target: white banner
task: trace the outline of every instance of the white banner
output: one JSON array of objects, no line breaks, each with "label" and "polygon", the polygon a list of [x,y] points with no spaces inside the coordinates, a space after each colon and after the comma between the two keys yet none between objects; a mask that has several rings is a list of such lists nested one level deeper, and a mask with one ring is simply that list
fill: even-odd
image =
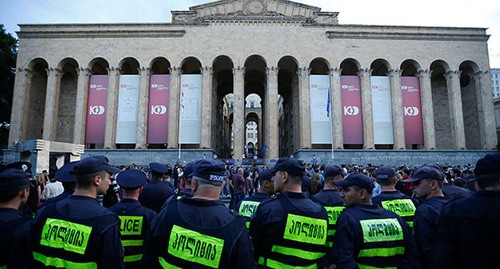
[{"label": "white banner", "polygon": [[118,104],[117,115],[116,140],[116,144],[135,144],[136,142],[137,125],[138,103],[139,95],[140,75],[121,75],[119,82]]},{"label": "white banner", "polygon": [[201,101],[202,79],[202,75],[195,74],[197,75],[181,75],[181,80],[180,114],[179,137],[179,143],[184,144],[199,144],[201,140]]},{"label": "white banner", "polygon": [[392,103],[391,96],[390,81],[389,77],[383,76],[371,76],[372,101],[372,105],[374,134],[374,144],[394,144],[394,138],[392,116]]},{"label": "white banner", "polygon": [[330,83],[330,75],[309,75],[310,91],[310,103],[311,125],[311,144],[331,144],[332,142],[331,108]]}]

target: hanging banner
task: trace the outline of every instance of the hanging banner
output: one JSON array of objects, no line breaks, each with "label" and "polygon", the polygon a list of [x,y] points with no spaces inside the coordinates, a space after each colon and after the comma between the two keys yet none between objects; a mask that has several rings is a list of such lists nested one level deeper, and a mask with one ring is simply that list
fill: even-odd
[{"label": "hanging banner", "polygon": [[104,144],[106,120],[106,114],[108,91],[108,75],[91,75],[89,81],[86,123],[85,144]]},{"label": "hanging banner", "polygon": [[342,107],[343,114],[342,118],[343,122],[343,134],[344,144],[363,144],[363,126],[362,107],[360,85],[360,80],[358,76],[341,76],[341,89]]},{"label": "hanging banner", "polygon": [[147,144],[166,144],[168,141],[168,110],[170,83],[170,75],[151,75],[149,91],[148,124]]},{"label": "hanging banner", "polygon": [[331,122],[330,99],[330,76],[326,75],[309,75],[310,87],[310,103],[311,125],[311,144],[332,144],[332,127]]},{"label": "hanging banner", "polygon": [[402,99],[403,99],[404,119],[405,141],[406,144],[417,144],[422,145],[424,144],[423,131],[423,126],[421,98],[419,78],[417,77],[401,77]]},{"label": "hanging banner", "polygon": [[181,118],[179,126],[179,143],[184,144],[199,144],[201,140],[201,99],[202,79],[202,75],[195,74],[197,75],[181,75],[181,85],[180,108],[180,118]]},{"label": "hanging banner", "polygon": [[371,79],[372,107],[374,138],[374,144],[385,144],[390,145],[394,144],[393,120],[392,117],[392,105],[390,83],[389,77],[385,76],[372,76]]},{"label": "hanging banner", "polygon": [[120,75],[119,86],[118,101],[117,116],[116,139],[117,144],[136,144],[137,122],[139,91],[140,76],[138,75]]}]

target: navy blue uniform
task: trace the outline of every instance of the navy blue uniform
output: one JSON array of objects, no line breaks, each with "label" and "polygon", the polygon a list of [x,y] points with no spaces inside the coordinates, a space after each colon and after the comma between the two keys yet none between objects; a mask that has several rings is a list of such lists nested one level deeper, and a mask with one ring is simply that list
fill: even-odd
[{"label": "navy blue uniform", "polygon": [[267,194],[258,192],[257,192],[252,195],[252,196],[244,198],[237,207],[239,216],[242,216],[245,221],[246,227],[249,228],[250,224],[250,220],[253,214],[260,203],[271,198],[271,196]]},{"label": "navy blue uniform", "polygon": [[[0,268],[22,268],[29,265],[29,258],[31,255],[29,245],[20,244],[21,238],[28,239],[26,236],[28,231],[29,219],[22,216],[20,211],[12,208],[0,208]],[[23,253],[23,249],[27,251]]]},{"label": "navy blue uniform", "polygon": [[244,225],[244,220],[234,212],[230,211],[221,201],[216,201],[188,198],[173,199],[155,218],[151,226],[150,237],[147,242],[145,256],[145,268],[169,268],[178,266],[174,268],[255,268],[252,244],[247,230]]},{"label": "navy blue uniform", "polygon": [[331,249],[333,242],[333,236],[336,231],[336,223],[341,212],[346,208],[343,206],[344,202],[340,195],[340,191],[333,189],[329,190],[322,190],[315,195],[311,197],[312,200],[317,202],[323,206],[326,210],[328,215],[328,245]]},{"label": "navy blue uniform", "polygon": [[267,267],[276,268],[287,266],[309,266],[313,267],[319,264],[323,265],[331,263],[325,258],[328,251],[327,244],[327,235],[328,217],[325,209],[319,204],[308,198],[306,194],[300,193],[283,192],[269,200],[261,203],[257,209],[251,220],[250,231],[255,251],[255,257],[259,265]]},{"label": "navy blue uniform", "polygon": [[139,197],[139,201],[142,205],[151,209],[157,212],[159,212],[166,200],[174,194],[174,190],[170,183],[163,181],[151,181],[145,185],[142,192]]},{"label": "navy blue uniform", "polygon": [[337,231],[334,235],[333,247],[332,249],[335,262],[337,269],[352,268],[363,268],[363,266],[371,268],[380,268],[384,267],[399,268],[420,268],[416,243],[408,225],[400,216],[377,205],[358,205],[346,208],[340,215],[337,224]]},{"label": "navy blue uniform", "polygon": [[403,219],[407,222],[411,229],[413,229],[414,218],[416,209],[418,205],[418,200],[414,199],[399,191],[382,191],[379,195],[372,198],[372,204],[380,206],[385,209],[393,212],[404,218]]},{"label": "navy blue uniform", "polygon": [[121,237],[125,255],[124,260],[125,264],[125,268],[141,268],[144,249],[143,243],[147,233],[149,224],[156,215],[156,212],[141,205],[137,200],[126,198],[124,198],[117,204],[108,209],[119,216],[121,222],[120,225]]},{"label": "navy blue uniform", "polygon": [[469,198],[458,199],[444,205],[442,210],[440,222],[436,234],[436,244],[433,250],[433,260],[432,268],[452,268],[456,269],[467,268],[496,269],[500,268],[500,260],[498,256],[500,252],[500,192],[488,191],[480,191]]},{"label": "navy blue uniform", "polygon": [[457,186],[452,183],[444,183],[442,189],[443,194],[446,196],[454,198],[465,198],[470,197],[475,194],[474,193],[474,192],[468,189]]},{"label": "navy blue uniform", "polygon": [[42,209],[41,208],[46,206],[52,203],[56,203],[60,201],[65,199],[74,193],[74,190],[64,190],[61,194],[52,198],[48,199],[43,203],[40,205],[38,210]]},{"label": "navy blue uniform", "polygon": [[39,210],[34,220],[33,231],[33,252],[36,268],[43,268],[47,266],[52,266],[60,268],[74,268],[78,266],[88,268],[123,268],[123,250],[120,238],[120,224],[118,216],[107,209],[102,207],[97,200],[90,197],[73,195],[55,204],[48,205]]}]

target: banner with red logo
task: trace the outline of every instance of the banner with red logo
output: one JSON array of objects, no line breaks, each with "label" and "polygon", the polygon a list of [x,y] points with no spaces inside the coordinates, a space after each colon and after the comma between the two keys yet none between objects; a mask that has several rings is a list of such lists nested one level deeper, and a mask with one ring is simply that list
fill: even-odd
[{"label": "banner with red logo", "polygon": [[310,87],[310,100],[311,134],[311,144],[332,144],[332,131],[330,111],[330,102],[329,98],[330,84],[330,75],[309,75]]},{"label": "banner with red logo", "polygon": [[202,75],[193,74],[195,75],[181,75],[181,87],[180,110],[180,117],[181,119],[179,127],[179,143],[184,144],[199,144],[201,140],[201,101],[202,79]]},{"label": "banner with red logo", "polygon": [[341,90],[342,106],[343,134],[344,144],[363,144],[363,126],[362,107],[360,85],[360,80],[358,76],[341,76]]},{"label": "banner with red logo", "polygon": [[148,123],[148,127],[147,144],[166,144],[168,140],[168,110],[170,83],[170,75],[151,75],[149,92]]},{"label": "banner with red logo", "polygon": [[90,76],[88,92],[87,112],[86,121],[85,144],[104,144],[106,120],[106,113],[108,93],[108,75],[94,75]]},{"label": "banner with red logo", "polygon": [[407,144],[417,144],[424,145],[423,131],[423,127],[421,99],[419,77],[401,77],[401,82],[404,116],[405,142]]},{"label": "banner with red logo", "polygon": [[138,107],[139,93],[140,75],[121,75],[119,82],[118,104],[117,111],[116,144],[135,144],[137,136],[137,125]]},{"label": "banner with red logo", "polygon": [[389,76],[372,76],[371,79],[372,113],[373,118],[374,140],[374,144],[383,145],[389,145],[394,144],[394,136],[392,114],[392,104],[390,82]]}]

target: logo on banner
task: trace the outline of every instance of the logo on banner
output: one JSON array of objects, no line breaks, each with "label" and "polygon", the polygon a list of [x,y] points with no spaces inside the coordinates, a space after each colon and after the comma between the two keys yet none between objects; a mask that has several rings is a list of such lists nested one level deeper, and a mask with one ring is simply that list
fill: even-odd
[{"label": "logo on banner", "polygon": [[89,110],[89,114],[92,115],[100,115],[104,114],[105,110],[104,106],[90,106]]},{"label": "logo on banner", "polygon": [[158,88],[158,84],[153,84],[152,83],[151,88]]},{"label": "logo on banner", "polygon": [[154,105],[152,106],[151,107],[151,114],[154,115],[162,115],[166,114],[167,109],[166,106],[162,105]]},{"label": "logo on banner", "polygon": [[359,114],[360,110],[358,107],[354,106],[344,106],[344,115],[351,116],[355,116]]},{"label": "logo on banner", "polygon": [[98,87],[96,86],[98,85],[92,84],[91,83],[90,88],[94,89]]},{"label": "logo on banner", "polygon": [[120,87],[123,88],[127,88],[127,84],[121,84]]},{"label": "logo on banner", "polygon": [[407,116],[418,116],[420,112],[418,108],[416,107],[404,107],[404,115]]},{"label": "logo on banner", "polygon": [[314,84],[310,86],[312,87],[310,88],[318,88],[318,85]]}]

